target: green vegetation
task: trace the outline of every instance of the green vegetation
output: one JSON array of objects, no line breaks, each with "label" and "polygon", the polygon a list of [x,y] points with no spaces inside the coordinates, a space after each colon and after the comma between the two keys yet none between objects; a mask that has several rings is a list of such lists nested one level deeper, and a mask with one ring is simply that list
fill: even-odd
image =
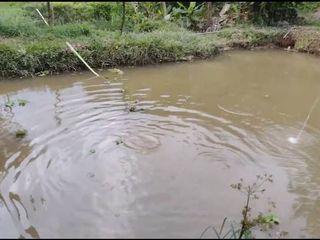
[{"label": "green vegetation", "polygon": [[[220,228],[219,231],[213,226],[207,227],[202,233],[200,237],[201,239],[211,228],[214,233],[216,238],[220,238],[243,239],[254,238],[254,232],[258,227],[262,231],[267,231],[271,229],[276,225],[280,224],[280,221],[274,213],[266,214],[259,213],[255,218],[251,216],[252,209],[251,205],[252,201],[260,199],[261,195],[267,190],[263,187],[267,183],[273,183],[272,175],[263,174],[263,176],[257,175],[256,181],[250,185],[245,185],[242,178],[238,183],[230,185],[232,188],[240,192],[246,196],[245,204],[242,210],[242,218],[239,224],[235,223],[231,223],[229,229],[225,231],[227,218],[224,219]],[[275,203],[271,201],[271,207],[275,209]],[[284,236],[288,233],[284,232],[280,232],[281,236]]]},{"label": "green vegetation", "polygon": [[[48,27],[37,13],[36,8],[40,10],[46,19],[50,18],[46,3],[26,2],[24,3],[1,3],[0,12],[0,76],[4,77],[13,76],[38,76],[66,71],[73,71],[86,69],[82,62],[66,47],[65,42],[69,41],[92,68],[103,68],[124,65],[138,65],[168,62],[184,61],[196,58],[206,58],[213,57],[226,48],[250,48],[258,46],[273,45],[284,47],[290,46],[298,50],[317,54],[319,47],[318,40],[312,40],[318,36],[320,21],[310,20],[306,21],[314,25],[306,30],[302,29],[293,31],[285,41],[281,39],[289,29],[288,24],[296,24],[303,23],[301,16],[306,15],[319,9],[317,3],[300,3],[290,2],[270,3],[258,2],[232,3],[229,8],[224,2],[219,2],[210,4],[205,2],[193,2],[189,3],[171,2],[165,6],[160,2],[142,2],[137,3],[127,2],[125,6],[125,22],[122,36],[120,30],[122,22],[122,2],[98,2],[80,3],[70,2],[50,3],[53,8],[52,25]],[[205,33],[216,26],[219,31]],[[306,38],[304,31],[309,34]],[[287,25],[282,23],[287,20]],[[283,26],[279,27],[280,21]]]}]

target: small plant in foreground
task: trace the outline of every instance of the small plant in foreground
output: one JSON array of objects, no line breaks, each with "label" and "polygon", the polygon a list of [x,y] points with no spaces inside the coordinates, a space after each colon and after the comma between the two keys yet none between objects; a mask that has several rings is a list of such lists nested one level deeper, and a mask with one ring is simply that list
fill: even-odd
[{"label": "small plant in foreground", "polygon": [[[261,213],[257,216],[253,218],[251,216],[251,206],[250,208],[251,201],[259,199],[259,194],[263,194],[266,189],[262,187],[264,184],[273,182],[272,175],[265,174],[262,176],[258,175],[254,183],[250,185],[244,185],[243,179],[240,179],[240,182],[230,185],[233,189],[237,190],[246,195],[246,201],[245,205],[242,210],[242,219],[239,227],[235,227],[231,222],[230,228],[225,234],[223,232],[227,218],[224,219],[219,231],[217,231],[215,227],[211,226],[207,227],[202,233],[200,238],[202,238],[207,231],[211,228],[215,233],[217,238],[232,238],[236,239],[249,238],[253,238],[252,233],[252,229],[255,227],[261,227],[261,230],[266,230],[276,224],[277,226],[280,222],[276,215],[273,214],[265,215]],[[275,203],[273,201],[271,206],[275,207]]]},{"label": "small plant in foreground", "polygon": [[264,176],[257,175],[257,179],[256,180],[252,185],[244,186],[243,185],[243,179],[240,179],[240,182],[237,184],[232,184],[231,187],[238,190],[243,193],[247,195],[246,204],[242,211],[242,215],[243,217],[241,223],[241,229],[239,234],[239,238],[241,238],[245,235],[246,237],[251,236],[251,232],[250,229],[262,223],[265,218],[261,216],[256,217],[258,218],[250,219],[250,212],[251,210],[250,205],[250,201],[255,199],[259,199],[258,193],[264,193],[266,189],[262,188],[263,184],[267,182],[273,182],[272,178],[272,174],[268,176],[266,173]]}]

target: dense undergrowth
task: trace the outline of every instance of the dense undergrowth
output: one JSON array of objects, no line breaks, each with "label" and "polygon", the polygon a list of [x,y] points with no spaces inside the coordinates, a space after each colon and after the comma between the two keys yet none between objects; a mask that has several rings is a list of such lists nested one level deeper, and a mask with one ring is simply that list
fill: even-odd
[{"label": "dense undergrowth", "polygon": [[83,58],[94,68],[102,68],[120,65],[138,65],[180,61],[196,58],[208,58],[214,56],[226,48],[250,48],[258,46],[271,45],[285,47],[290,46],[298,50],[313,53],[320,53],[320,39],[317,27],[299,28],[289,34],[289,43],[283,42],[283,37],[289,28],[267,27],[239,24],[233,27],[227,27],[215,33],[200,34],[186,29],[171,21],[167,21],[155,17],[147,21],[134,12],[135,10],[128,4],[124,33],[121,36],[119,32],[121,4],[91,3],[84,9],[83,4],[73,4],[73,9],[69,9],[70,4],[58,3],[55,8],[56,25],[47,27],[35,11],[36,6],[45,13],[45,5],[40,3],[1,3],[0,14],[0,75],[4,77],[13,76],[33,76],[44,72],[51,73],[86,69],[82,62],[65,46],[65,41],[70,41]]}]

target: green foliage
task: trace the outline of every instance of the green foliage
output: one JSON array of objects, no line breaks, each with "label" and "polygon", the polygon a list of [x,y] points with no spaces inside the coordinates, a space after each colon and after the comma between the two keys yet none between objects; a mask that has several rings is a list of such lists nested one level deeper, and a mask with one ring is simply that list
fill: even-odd
[{"label": "green foliage", "polygon": [[297,7],[298,10],[304,13],[314,12],[318,9],[320,9],[320,2],[301,2]]},{"label": "green foliage", "polygon": [[[251,202],[260,198],[260,195],[265,192],[264,184],[268,182],[273,182],[272,175],[263,174],[263,176],[257,175],[257,179],[253,184],[249,185],[245,185],[243,179],[240,179],[240,182],[231,185],[232,188],[237,190],[246,195],[246,202],[244,207],[242,210],[242,218],[240,224],[236,224],[236,228],[231,222],[229,230],[224,233],[224,229],[227,218],[224,219],[219,231],[217,231],[215,227],[211,226],[207,227],[201,234],[200,238],[202,238],[208,230],[212,229],[214,232],[217,238],[228,238],[239,239],[246,238],[244,239],[253,238],[253,229],[258,226],[261,227],[267,227],[264,229],[270,228],[274,225],[280,223],[278,219],[275,214],[263,215],[261,212],[256,218],[252,218],[250,214],[251,210]],[[271,205],[275,208],[275,202]]]},{"label": "green foliage", "polygon": [[7,37],[18,37],[16,36],[25,37],[34,36],[38,35],[38,30],[36,26],[34,25],[32,21],[24,19],[22,19],[19,21],[14,21],[11,19],[5,19],[1,17],[0,18],[0,36]]},{"label": "green foliage", "polygon": [[147,19],[159,19],[163,18],[163,15],[160,2],[139,2],[137,6],[137,11],[138,13],[142,13],[143,17]]},{"label": "green foliage", "polygon": [[[159,21],[160,27],[152,32],[138,33],[125,33],[120,37],[114,32],[102,32],[98,34],[94,30],[87,36],[80,36],[72,39],[72,44],[79,53],[88,63],[92,68],[101,68],[120,65],[139,65],[163,62],[169,62],[189,59],[193,57],[198,58],[208,58],[218,54],[218,46],[222,40],[227,44],[232,44],[240,40],[251,46],[259,45],[260,42],[271,41],[279,34],[279,31],[270,29],[257,29],[245,27],[240,29],[226,29],[216,34],[201,35],[197,35],[187,31],[179,29],[174,23],[166,24],[165,21]],[[23,76],[38,75],[47,72],[50,74],[56,72],[86,69],[82,62],[66,47],[64,40],[57,29],[65,27],[63,26],[54,26],[51,28],[44,28],[51,32],[51,35],[46,35],[32,41],[23,42],[18,44],[0,44],[0,73],[4,76]],[[62,35],[71,36],[71,33],[61,33]],[[174,30],[170,30],[170,24],[172,24]],[[162,30],[165,26],[169,30]]]},{"label": "green foliage", "polygon": [[197,28],[197,24],[199,23],[202,18],[203,10],[203,4],[197,5],[196,2],[190,2],[189,6],[187,7],[183,4],[179,2],[178,3],[179,7],[174,7],[172,10],[171,14],[174,19],[179,22],[182,26],[187,28],[189,29],[196,30]]},{"label": "green foliage", "polygon": [[[87,21],[100,20],[109,21],[111,18],[111,13],[113,5],[111,3],[95,2],[84,3],[74,2],[53,2],[52,6],[54,10],[55,23],[63,24],[66,23],[73,23]],[[26,5],[24,8],[26,15],[29,15],[35,19],[39,19],[39,16],[35,9],[38,8],[45,18],[48,18],[48,15],[46,3],[38,4]]]},{"label": "green foliage", "polygon": [[89,24],[82,23],[78,23],[80,24],[67,24],[54,26],[50,28],[47,29],[47,32],[51,32],[55,37],[65,37],[74,38],[80,36],[89,36],[91,35],[93,31],[92,32],[91,28]]},{"label": "green foliage", "polygon": [[[35,10],[36,7],[42,7],[42,13],[46,15],[46,5],[37,3],[23,4],[24,14],[21,6],[7,7],[8,11],[0,8],[0,75],[5,76],[24,76],[50,74],[55,72],[85,69],[83,64],[65,45],[65,40],[70,41],[90,66],[101,68],[108,66],[125,65],[135,65],[192,59],[193,57],[206,58],[216,55],[220,46],[243,47],[257,46],[275,41],[281,32],[277,29],[265,28],[257,28],[240,25],[235,28],[225,28],[215,34],[197,35],[185,29],[184,26],[194,30],[201,19],[204,9],[203,5],[194,2],[188,3],[168,3],[168,12],[172,7],[172,21],[164,21],[160,11],[160,3],[140,3],[136,9],[133,3],[126,2],[126,18],[123,37],[119,37],[117,33],[121,24],[122,2],[112,3],[91,3],[53,3],[54,7],[60,8],[56,14],[56,23],[72,21],[72,23],[58,24],[48,27],[43,22]],[[245,5],[249,6],[249,3],[237,3],[238,12],[242,14]],[[149,16],[143,11],[143,7],[147,7]],[[176,22],[182,23],[182,27],[177,26]]]},{"label": "green foliage", "polygon": [[138,32],[151,32],[158,29],[160,25],[161,24],[157,21],[146,21],[136,25],[136,28]]},{"label": "green foliage", "polygon": [[248,20],[254,23],[262,25],[276,25],[280,21],[286,21],[290,23],[296,23],[298,15],[297,12],[297,8],[298,2],[278,2],[245,2],[241,4],[242,11],[247,12]]},{"label": "green foliage", "polygon": [[229,28],[224,29],[217,33],[217,36],[221,38],[225,38],[229,40],[229,45],[235,43],[244,42],[249,46],[258,46],[270,43],[276,43],[276,41],[282,33],[283,32],[278,29],[274,28],[267,27],[269,28],[260,28],[258,29],[244,25],[243,27]]},{"label": "green foliage", "polygon": [[92,3],[93,13],[93,15],[92,13],[94,19],[109,21],[111,20],[111,16],[112,6],[111,7],[110,3],[96,2],[98,3]]},{"label": "green foliage", "polygon": [[134,30],[134,31],[139,32],[151,32],[159,30],[160,31],[168,31],[175,32],[173,31],[178,31],[180,32],[185,30],[173,22],[169,22],[164,20],[145,20],[147,21],[142,21],[142,22],[135,25]]},{"label": "green foliage", "polygon": [[13,75],[19,73],[20,75],[19,67],[17,63],[17,61],[19,58],[19,52],[13,47],[8,45],[2,44],[0,44],[0,71],[2,76],[9,75]]},{"label": "green foliage", "polygon": [[[121,2],[90,2],[86,3],[82,2],[53,2],[52,4],[54,11],[55,25],[60,25],[65,24],[74,25],[82,23],[86,23],[90,24],[92,28],[101,30],[114,31],[119,30],[119,26],[121,25],[122,7]],[[133,5],[130,3],[126,3],[126,19],[124,29],[126,31],[132,30],[134,28],[135,24],[141,22],[140,17],[144,18],[143,14],[136,14]],[[34,20],[39,20],[40,18],[39,14],[37,13],[35,9],[38,8],[45,18],[48,18],[47,7],[45,3],[39,4],[32,3],[34,4],[27,4],[24,8],[24,12],[26,16],[30,17]]]}]

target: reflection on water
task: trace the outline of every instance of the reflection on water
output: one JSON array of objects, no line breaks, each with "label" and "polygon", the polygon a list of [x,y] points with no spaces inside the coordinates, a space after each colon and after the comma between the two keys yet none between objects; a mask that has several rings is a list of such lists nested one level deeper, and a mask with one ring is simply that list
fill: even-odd
[{"label": "reflection on water", "polygon": [[[125,75],[115,78],[115,74],[107,73],[111,83],[98,78],[91,79],[90,73],[73,74],[19,81],[5,80],[0,82],[0,178],[0,237],[199,237],[204,228],[212,224],[218,226],[224,217],[239,220],[244,202],[243,196],[228,187],[240,178],[250,181],[258,174],[266,172],[274,175],[275,184],[269,186],[264,198],[252,206],[258,211],[268,211],[268,198],[278,203],[276,211],[281,221],[281,229],[289,232],[289,236],[318,236],[320,232],[319,172],[320,140],[319,122],[320,110],[316,107],[297,144],[290,144],[287,139],[297,134],[301,128],[310,106],[319,94],[319,59],[311,56],[274,51],[232,52],[210,61],[178,64],[170,64],[124,69]],[[7,93],[12,100],[24,99],[29,102],[25,107],[15,106],[11,115],[3,110]],[[15,139],[15,131],[22,128],[29,132],[24,139]],[[145,111],[128,112],[128,104],[134,102]]]}]

